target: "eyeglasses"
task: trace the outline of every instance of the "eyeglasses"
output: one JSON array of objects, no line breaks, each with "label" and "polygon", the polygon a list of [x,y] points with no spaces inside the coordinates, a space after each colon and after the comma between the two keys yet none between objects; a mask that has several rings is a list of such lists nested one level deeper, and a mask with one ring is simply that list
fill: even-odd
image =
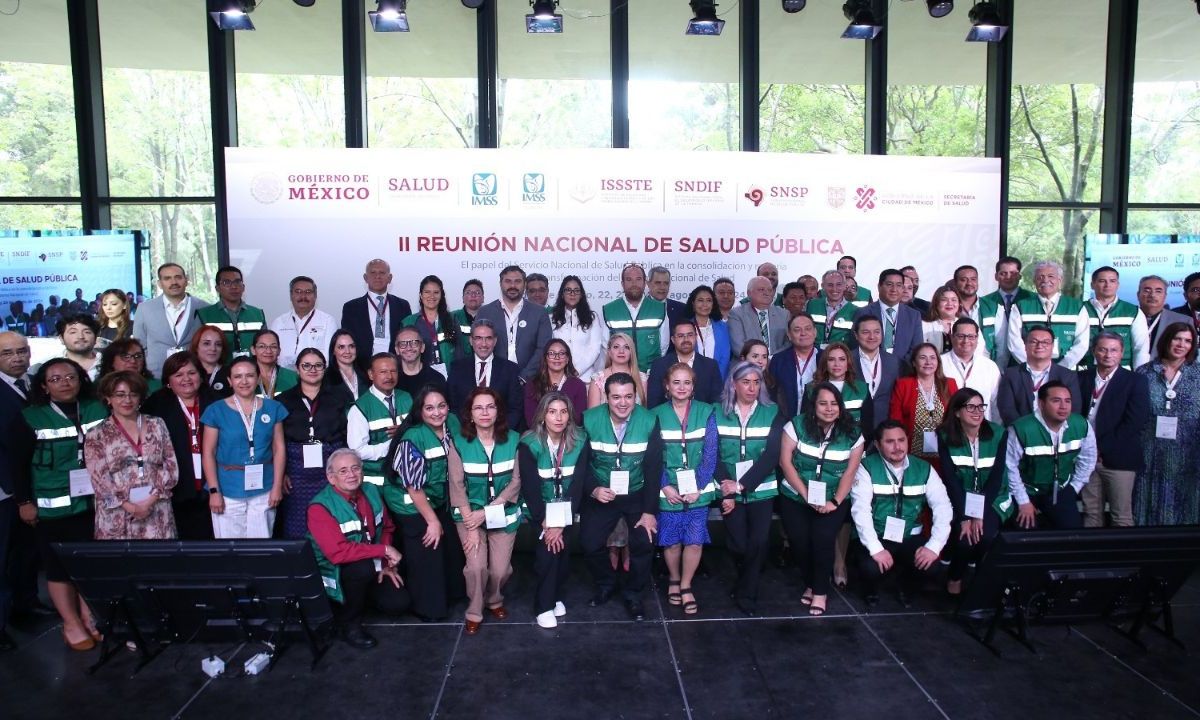
[{"label": "eyeglasses", "polygon": [[65,384],[73,384],[79,382],[79,376],[74,374],[69,374],[67,375],[56,375],[48,377],[44,380],[48,384],[54,385]]},{"label": "eyeglasses", "polygon": [[546,358],[557,359],[563,359],[568,357],[568,353],[564,351],[551,351],[546,353]]},{"label": "eyeglasses", "polygon": [[483,292],[478,290],[469,290],[463,293],[464,297],[470,297],[472,298],[481,297],[485,296]]},{"label": "eyeglasses", "polygon": [[122,401],[133,400],[139,400],[142,398],[139,394],[132,392],[126,392],[120,391],[118,392],[114,392],[110,397],[114,400]]},{"label": "eyeglasses", "polygon": [[145,352],[138,352],[136,353],[122,353],[118,356],[122,359],[126,361],[141,361],[145,359]]},{"label": "eyeglasses", "polygon": [[582,293],[582,289],[577,287],[567,287],[562,290],[562,294],[567,295],[578,295]]},{"label": "eyeglasses", "polygon": [[397,348],[414,348],[419,347],[422,341],[418,340],[398,340],[395,344]]},{"label": "eyeglasses", "polygon": [[263,351],[272,351],[277,352],[281,349],[279,345],[273,345],[259,344],[254,346],[256,350]]},{"label": "eyeglasses", "polygon": [[356,464],[350,466],[342,467],[332,471],[334,475],[342,478],[354,476],[360,474],[362,471],[362,464]]},{"label": "eyeglasses", "polygon": [[970,403],[962,406],[964,410],[968,412],[975,413],[982,413],[986,411],[988,407],[987,403],[982,404]]},{"label": "eyeglasses", "polygon": [[977,340],[978,336],[977,334],[954,333],[953,338],[957,340]]},{"label": "eyeglasses", "polygon": [[471,408],[472,412],[494,412],[497,410],[497,406],[494,403],[486,405],[475,405]]},{"label": "eyeglasses", "polygon": [[222,279],[218,281],[218,285],[222,287],[236,287],[245,285],[243,279],[230,279]]},{"label": "eyeglasses", "polygon": [[309,289],[293,288],[291,292],[293,295],[304,296],[314,296],[317,292],[313,289]]},{"label": "eyeglasses", "polygon": [[1040,347],[1049,346],[1053,345],[1053,340],[1045,340],[1027,339],[1026,342],[1031,346],[1036,347]]},{"label": "eyeglasses", "polygon": [[21,357],[26,357],[31,355],[31,349],[28,347],[21,347],[23,348],[7,349],[0,352],[0,358]]},{"label": "eyeglasses", "polygon": [[323,371],[326,367],[325,363],[316,362],[318,363],[301,363],[298,367],[303,371],[308,372]]}]

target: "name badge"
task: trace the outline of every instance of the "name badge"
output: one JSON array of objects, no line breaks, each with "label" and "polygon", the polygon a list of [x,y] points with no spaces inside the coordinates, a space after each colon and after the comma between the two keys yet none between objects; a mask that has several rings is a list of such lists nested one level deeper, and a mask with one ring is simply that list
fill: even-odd
[{"label": "name badge", "polygon": [[153,491],[152,486],[142,486],[138,487],[131,487],[129,493],[129,501],[133,503],[139,503],[144,501],[150,497]]},{"label": "name badge", "polygon": [[884,536],[883,539],[891,542],[902,543],[904,539],[904,534],[905,524],[902,519],[894,516],[887,516],[885,522]]},{"label": "name badge", "polygon": [[985,504],[985,499],[983,494],[971,492],[967,492],[966,496],[964,512],[967,517],[974,519],[983,519]]},{"label": "name badge", "polygon": [[807,483],[808,499],[809,504],[815,506],[824,506],[826,503],[826,484],[824,481],[812,480]]},{"label": "name badge", "polygon": [[378,558],[373,559],[374,570],[378,573],[382,571],[382,560]]},{"label": "name badge", "polygon": [[676,483],[678,491],[682,495],[688,495],[698,493],[697,481],[695,471],[691,469],[680,469],[676,471]]},{"label": "name badge", "polygon": [[246,465],[244,471],[244,489],[247,491],[260,490],[264,490],[264,467],[261,463],[260,464]]},{"label": "name badge", "polygon": [[610,475],[609,485],[609,489],[613,491],[616,495],[627,495],[629,492],[630,472],[623,470],[613,470]]},{"label": "name badge", "polygon": [[1053,342],[1052,351],[1052,357],[1057,358],[1061,356],[1060,344],[1058,338],[1056,337]]},{"label": "name badge", "polygon": [[238,351],[233,353],[231,357],[235,359],[241,357],[250,357],[250,351]]},{"label": "name badge", "polygon": [[1178,418],[1167,416],[1156,416],[1156,438],[1160,439],[1177,440],[1177,434]]},{"label": "name badge", "polygon": [[167,354],[168,357],[175,354],[182,352],[188,351],[189,347],[177,346],[170,349]]},{"label": "name badge", "polygon": [[936,431],[927,431],[923,431],[923,452],[928,453],[934,453],[938,452],[938,443],[936,433]]},{"label": "name badge", "polygon": [[503,529],[507,527],[507,520],[505,514],[505,509],[503,505],[487,505],[484,507],[486,528],[490,530],[499,529]]},{"label": "name badge", "polygon": [[194,473],[194,477],[201,480],[203,476],[202,465],[202,457],[200,453],[192,453],[191,455],[192,465]]},{"label": "name badge", "polygon": [[323,447],[321,443],[307,443],[302,446],[303,450],[303,465],[304,469],[323,468]]},{"label": "name badge", "polygon": [[448,371],[446,363],[436,363],[429,366],[444,377],[448,377]]},{"label": "name badge", "polygon": [[735,467],[736,481],[741,482],[742,479],[754,464],[754,460],[744,460],[736,463]]},{"label": "name badge", "polygon": [[69,491],[70,497],[82,497],[94,495],[94,490],[89,472],[86,468],[69,471]]},{"label": "name badge", "polygon": [[572,524],[573,515],[570,501],[558,501],[546,503],[546,526],[552,528],[563,528]]}]

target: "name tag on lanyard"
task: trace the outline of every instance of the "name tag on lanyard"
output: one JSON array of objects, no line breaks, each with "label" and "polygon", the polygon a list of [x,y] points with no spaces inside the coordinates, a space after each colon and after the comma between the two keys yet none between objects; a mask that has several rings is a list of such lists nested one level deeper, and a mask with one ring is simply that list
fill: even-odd
[{"label": "name tag on lanyard", "polygon": [[490,530],[497,529],[504,529],[507,525],[507,521],[505,513],[505,509],[503,505],[487,505],[484,507],[486,528]]},{"label": "name tag on lanyard", "polygon": [[546,504],[546,523],[547,527],[556,528],[562,528],[571,525],[573,520],[573,515],[570,501],[555,501]]}]

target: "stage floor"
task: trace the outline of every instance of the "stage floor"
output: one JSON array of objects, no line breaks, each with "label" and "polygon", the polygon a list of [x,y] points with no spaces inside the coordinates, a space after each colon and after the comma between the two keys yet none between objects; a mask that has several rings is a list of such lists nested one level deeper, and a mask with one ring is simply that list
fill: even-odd
[{"label": "stage floor", "polygon": [[[997,641],[1003,656],[995,657],[952,619],[950,602],[930,588],[907,611],[886,591],[879,606],[867,612],[854,589],[831,596],[827,615],[812,619],[794,598],[800,594],[794,572],[767,568],[758,618],[743,617],[727,595],[733,567],[720,548],[705,552],[712,574],[694,582],[701,613],[691,620],[666,602],[661,590],[646,594],[647,622],[631,623],[617,600],[595,610],[586,606],[592,586],[578,557],[568,592],[568,613],[555,631],[533,625],[531,555],[518,553],[508,595],[509,620],[486,622],[476,637],[464,636],[462,623],[369,622],[380,647],[362,652],[337,642],[314,672],[304,645],[293,645],[269,675],[210,679],[199,670],[200,659],[216,651],[236,669],[259,649],[257,645],[202,643],[172,647],[135,676],[135,654],[124,651],[92,677],[85,672],[99,653],[73,653],[64,647],[57,623],[9,626],[20,648],[0,655],[0,718],[221,718],[225,720],[340,718],[567,718],[787,718],[826,717],[895,720],[906,718],[1180,718],[1200,716],[1200,661],[1153,632],[1144,632],[1145,650],[1103,625],[1033,627],[1036,655],[1001,633]],[[1175,599],[1177,634],[1191,647],[1200,649],[1200,579],[1194,578]]]}]

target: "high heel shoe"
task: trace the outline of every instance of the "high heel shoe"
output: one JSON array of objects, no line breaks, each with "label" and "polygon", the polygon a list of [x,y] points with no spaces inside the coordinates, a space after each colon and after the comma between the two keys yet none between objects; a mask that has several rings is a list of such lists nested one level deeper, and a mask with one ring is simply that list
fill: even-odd
[{"label": "high heel shoe", "polygon": [[68,638],[65,628],[63,630],[63,641],[71,650],[83,652],[93,650],[96,646],[96,641],[89,635],[84,639],[77,642],[73,642]]}]

